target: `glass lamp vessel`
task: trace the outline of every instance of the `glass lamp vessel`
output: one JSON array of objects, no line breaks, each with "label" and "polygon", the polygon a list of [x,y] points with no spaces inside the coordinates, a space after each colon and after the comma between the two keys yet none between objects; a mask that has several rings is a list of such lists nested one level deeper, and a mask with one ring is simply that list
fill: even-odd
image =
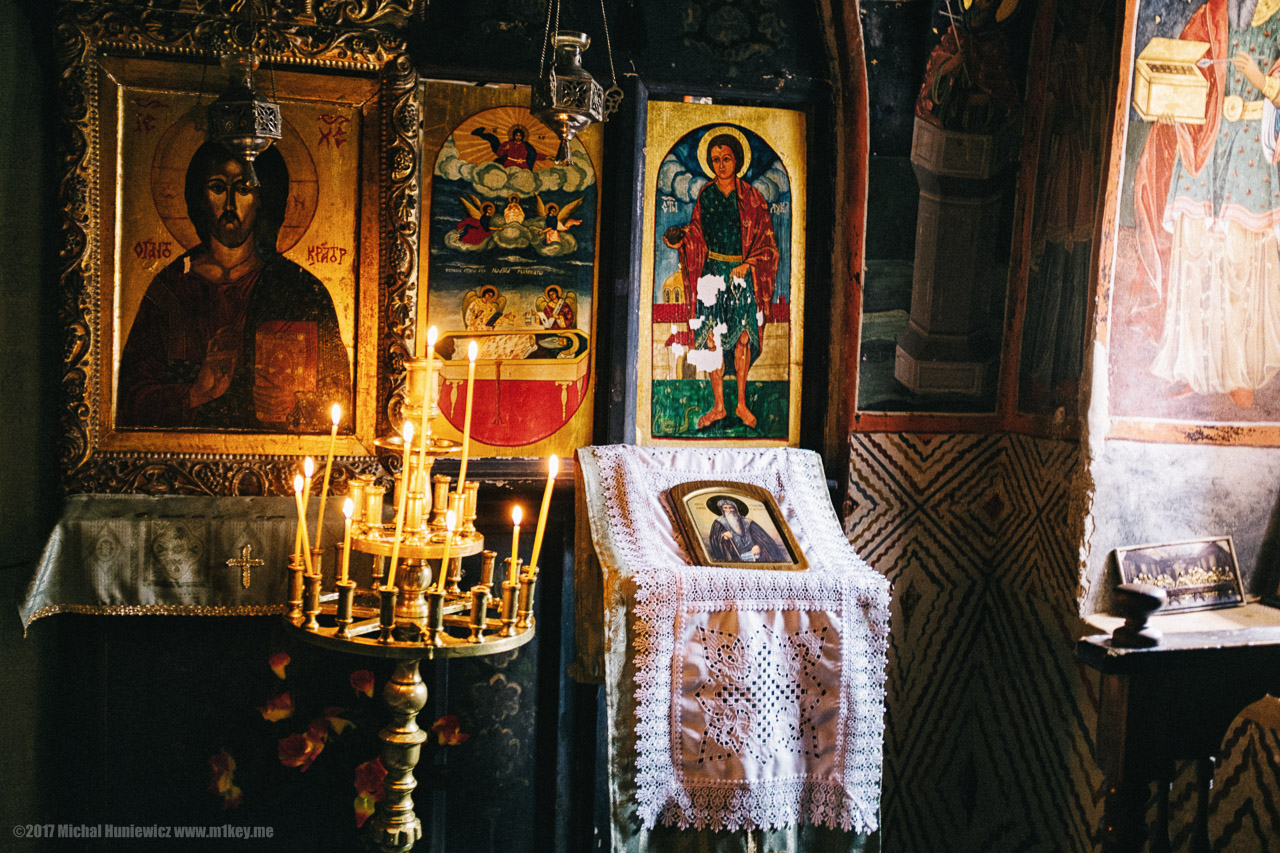
[{"label": "glass lamp vessel", "polygon": [[246,177],[251,187],[259,183],[253,167],[254,159],[282,136],[282,121],[280,105],[261,96],[254,88],[253,75],[259,64],[259,57],[252,53],[227,54],[220,59],[229,76],[228,87],[207,109],[208,139],[222,144],[243,160],[246,166]]},{"label": "glass lamp vessel", "polygon": [[531,113],[556,132],[560,139],[557,154],[557,162],[566,163],[570,160],[569,144],[578,132],[594,122],[602,122],[605,117],[605,93],[603,88],[582,65],[582,54],[591,44],[587,34],[570,30],[558,30],[553,39],[553,60],[546,72],[537,83],[531,96]]}]

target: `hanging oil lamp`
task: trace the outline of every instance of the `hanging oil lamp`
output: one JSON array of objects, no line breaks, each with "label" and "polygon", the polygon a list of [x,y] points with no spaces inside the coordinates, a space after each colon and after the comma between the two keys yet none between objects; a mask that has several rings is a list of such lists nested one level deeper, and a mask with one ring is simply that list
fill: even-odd
[{"label": "hanging oil lamp", "polygon": [[222,144],[239,157],[245,164],[246,179],[251,187],[259,186],[253,164],[254,159],[282,136],[282,121],[280,105],[259,94],[254,88],[253,75],[259,64],[259,57],[251,52],[223,55],[221,62],[229,77],[227,89],[207,108],[208,138]]},{"label": "hanging oil lamp", "polygon": [[[582,53],[590,46],[590,39],[586,33],[558,29],[560,0],[550,0],[538,78],[532,93],[530,109],[532,114],[557,133],[559,142],[556,160],[561,164],[570,162],[570,142],[582,130],[594,122],[604,122],[617,108],[622,96],[621,88],[617,87],[607,23],[604,19],[605,37],[610,67],[611,85],[607,92],[582,65]],[[552,52],[551,62],[547,62],[546,53],[549,46]]]}]

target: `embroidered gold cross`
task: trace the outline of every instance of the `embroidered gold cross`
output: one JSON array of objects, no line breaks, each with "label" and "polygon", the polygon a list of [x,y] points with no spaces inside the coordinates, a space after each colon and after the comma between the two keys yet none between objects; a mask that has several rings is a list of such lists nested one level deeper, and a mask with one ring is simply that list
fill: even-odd
[{"label": "embroidered gold cross", "polygon": [[242,570],[241,578],[242,586],[247,589],[250,585],[251,578],[250,574],[252,566],[264,566],[266,561],[252,557],[252,544],[245,544],[240,551],[240,557],[228,559],[225,564],[230,567],[238,567]]}]

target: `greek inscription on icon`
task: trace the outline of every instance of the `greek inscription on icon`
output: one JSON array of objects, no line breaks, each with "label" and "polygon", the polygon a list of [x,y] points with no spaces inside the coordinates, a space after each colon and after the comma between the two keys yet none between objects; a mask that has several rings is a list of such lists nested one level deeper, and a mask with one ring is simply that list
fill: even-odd
[{"label": "greek inscription on icon", "polygon": [[350,118],[346,116],[330,114],[322,114],[319,118],[321,125],[318,141],[320,145],[332,145],[335,149],[341,147],[347,140],[347,134],[346,125],[350,122]]},{"label": "greek inscription on icon", "polygon": [[135,98],[131,100],[138,110],[134,113],[138,131],[149,134],[156,127],[156,119],[155,110],[166,109],[169,104],[155,98]]},{"label": "greek inscription on icon", "polygon": [[152,260],[167,259],[172,256],[172,241],[139,240],[133,246],[134,255],[140,260]]},{"label": "greek inscription on icon", "polygon": [[324,244],[308,246],[307,253],[308,264],[342,264],[349,249],[342,247]]}]

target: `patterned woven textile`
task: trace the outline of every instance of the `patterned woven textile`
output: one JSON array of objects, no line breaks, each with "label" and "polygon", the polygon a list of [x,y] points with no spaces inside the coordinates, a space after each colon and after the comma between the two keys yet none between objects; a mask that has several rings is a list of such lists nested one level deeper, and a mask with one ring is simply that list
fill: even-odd
[{"label": "patterned woven textile", "polygon": [[[663,450],[628,447],[595,447],[578,452],[594,550],[601,567],[605,608],[604,671],[607,690],[628,694],[609,698],[611,793],[634,800],[634,819],[645,831],[660,825],[718,831],[770,829],[806,824],[860,834],[877,830],[883,733],[884,675],[888,625],[888,583],[855,555],[839,529],[818,455],[801,450]],[[662,497],[671,486],[694,480],[722,480],[756,484],[771,491],[811,566],[805,573],[692,566]],[[619,733],[634,712],[634,743]]]}]

